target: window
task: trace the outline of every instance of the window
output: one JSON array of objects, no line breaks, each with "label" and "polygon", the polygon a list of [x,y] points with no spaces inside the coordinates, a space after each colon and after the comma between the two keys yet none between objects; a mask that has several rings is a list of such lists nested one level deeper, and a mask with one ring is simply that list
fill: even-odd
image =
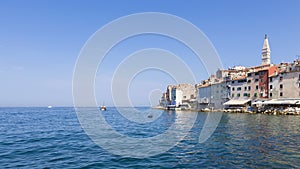
[{"label": "window", "polygon": [[283,84],[280,84],[280,89],[284,88],[283,87]]},{"label": "window", "polygon": [[236,82],[234,81],[230,82],[233,84]]},{"label": "window", "polygon": [[283,96],[283,92],[280,92],[280,96],[282,97]]},{"label": "window", "polygon": [[255,79],[255,82],[258,82],[259,80],[260,79]]},{"label": "window", "polygon": [[234,89],[236,88],[232,87],[232,91],[236,90]]},{"label": "window", "polygon": [[234,97],[234,94],[232,94],[232,97]]},{"label": "window", "polygon": [[279,80],[282,81],[283,79],[282,75]]},{"label": "window", "polygon": [[248,90],[251,90],[251,86],[248,86]]},{"label": "window", "polygon": [[241,89],[241,87],[239,87],[238,86],[237,91],[240,91]]},{"label": "window", "polygon": [[250,93],[248,93],[248,97],[250,97]]},{"label": "window", "polygon": [[254,93],[254,97],[257,97],[257,93]]},{"label": "window", "polygon": [[299,78],[298,78],[300,81],[300,75],[299,73]]},{"label": "window", "polygon": [[261,79],[262,84],[263,83],[263,79]]},{"label": "window", "polygon": [[270,89],[272,89],[272,87],[274,86],[270,85]]},{"label": "window", "polygon": [[250,73],[247,74],[248,78],[249,77],[253,75]]},{"label": "window", "polygon": [[184,100],[186,97],[187,96],[183,96]]},{"label": "window", "polygon": [[247,83],[251,83],[251,80],[248,80]]},{"label": "window", "polygon": [[259,73],[257,72],[255,72],[255,75],[259,75]]},{"label": "window", "polygon": [[262,85],[260,89],[262,92],[264,89],[264,87]]},{"label": "window", "polygon": [[243,96],[248,97],[248,93],[244,93]]},{"label": "window", "polygon": [[260,97],[263,97],[263,93],[260,93]]},{"label": "window", "polygon": [[272,93],[270,93],[270,97],[272,97]]},{"label": "window", "polygon": [[238,92],[237,97],[240,97],[240,93],[239,94]]},{"label": "window", "polygon": [[269,81],[272,82],[272,77],[270,77]]},{"label": "window", "polygon": [[298,85],[299,89],[300,87],[300,82]]},{"label": "window", "polygon": [[247,89],[246,85],[244,88],[245,92]]},{"label": "window", "polygon": [[258,90],[258,85],[256,85],[256,90]]},{"label": "window", "polygon": [[238,80],[238,83],[242,83],[247,82],[247,79],[242,79],[244,80]]}]

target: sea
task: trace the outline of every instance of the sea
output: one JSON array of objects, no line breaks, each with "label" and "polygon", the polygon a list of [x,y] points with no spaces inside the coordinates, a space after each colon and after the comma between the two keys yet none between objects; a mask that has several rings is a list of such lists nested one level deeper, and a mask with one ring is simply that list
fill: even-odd
[{"label": "sea", "polygon": [[[74,107],[55,107],[51,108],[43,107],[2,107],[0,111],[0,168],[106,168],[211,168],[300,168],[300,116],[281,116],[258,114],[226,113],[219,113],[221,118],[212,135],[204,142],[199,143],[199,135],[209,114],[210,113],[184,111],[184,112],[151,109],[144,107],[131,109],[135,110],[152,112],[160,115],[159,117],[147,116],[149,119],[153,118],[153,122],[139,123],[128,120],[115,107],[108,107],[106,111],[98,112],[112,128],[116,132],[134,139],[150,138],[164,133],[184,113],[191,115],[196,118],[192,126],[187,132],[175,145],[164,152],[158,154],[142,157],[124,156],[106,149],[105,144],[99,144],[84,130]],[[160,146],[148,146],[147,148],[154,151],[159,150]],[[185,123],[177,123],[179,132],[181,126],[185,128]],[[139,149],[134,146],[130,146],[133,152]],[[131,112],[130,107],[126,111]]]}]

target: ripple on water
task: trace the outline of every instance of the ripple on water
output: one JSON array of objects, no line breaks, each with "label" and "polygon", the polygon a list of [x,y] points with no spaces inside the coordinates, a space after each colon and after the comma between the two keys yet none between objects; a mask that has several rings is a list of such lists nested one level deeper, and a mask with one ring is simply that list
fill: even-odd
[{"label": "ripple on water", "polygon": [[[198,139],[201,129],[207,115],[206,113],[199,113],[194,126],[186,137],[174,147],[165,153],[143,159],[129,158],[113,155],[93,143],[80,127],[73,108],[0,108],[0,160],[1,168],[300,168],[300,116],[279,116],[239,114],[224,114],[218,127],[215,132],[206,142],[199,144]],[[109,113],[104,114],[108,121],[115,129],[123,134],[127,134],[136,137],[150,137],[163,132],[175,121],[175,112],[167,112],[153,124],[143,125],[139,125],[133,124],[119,117],[115,109],[111,108]]]}]

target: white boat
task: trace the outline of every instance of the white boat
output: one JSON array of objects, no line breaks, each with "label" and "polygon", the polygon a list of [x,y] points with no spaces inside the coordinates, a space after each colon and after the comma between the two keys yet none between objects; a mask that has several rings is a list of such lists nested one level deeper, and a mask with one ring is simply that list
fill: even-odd
[{"label": "white boat", "polygon": [[100,108],[101,111],[106,111],[107,107],[106,109],[106,106],[102,105]]}]

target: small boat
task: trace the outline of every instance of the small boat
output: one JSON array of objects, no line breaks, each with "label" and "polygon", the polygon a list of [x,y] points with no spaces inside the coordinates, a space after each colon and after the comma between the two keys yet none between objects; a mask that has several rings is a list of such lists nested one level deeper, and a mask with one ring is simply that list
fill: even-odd
[{"label": "small boat", "polygon": [[100,108],[101,111],[106,111],[106,106],[102,105]]}]

